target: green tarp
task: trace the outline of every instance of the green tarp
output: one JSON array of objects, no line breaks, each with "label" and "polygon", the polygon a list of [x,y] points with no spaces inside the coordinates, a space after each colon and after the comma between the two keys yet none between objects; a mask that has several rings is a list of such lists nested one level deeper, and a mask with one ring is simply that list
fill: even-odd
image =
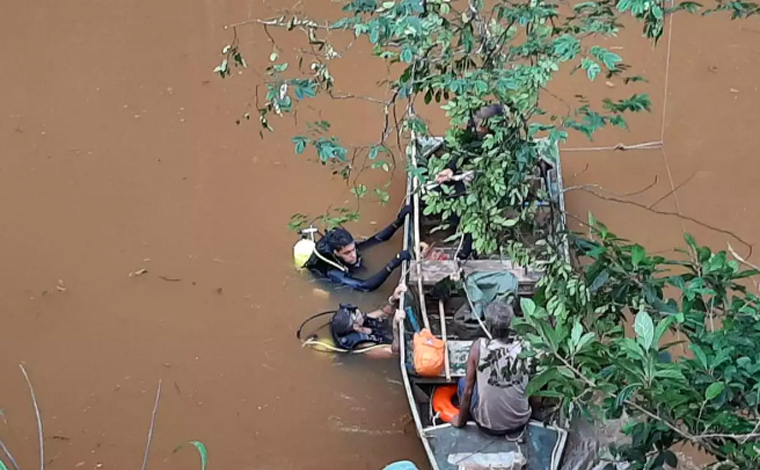
[{"label": "green tarp", "polygon": [[466,277],[465,284],[465,290],[475,310],[474,314],[483,320],[485,307],[496,299],[501,298],[505,299],[516,296],[518,289],[518,278],[509,271],[500,271],[498,272],[476,272]]}]

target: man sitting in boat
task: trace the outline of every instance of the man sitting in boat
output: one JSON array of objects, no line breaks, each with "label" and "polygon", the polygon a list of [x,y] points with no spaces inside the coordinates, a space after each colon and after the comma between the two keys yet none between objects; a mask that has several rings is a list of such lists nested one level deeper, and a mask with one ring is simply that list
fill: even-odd
[{"label": "man sitting in boat", "polygon": [[363,268],[361,252],[390,239],[403,224],[406,216],[412,212],[411,206],[405,206],[391,224],[373,236],[365,240],[356,242],[350,232],[341,227],[326,232],[313,248],[307,260],[302,266],[307,268],[316,276],[328,279],[333,282],[364,292],[374,291],[384,283],[393,271],[399,267],[403,261],[412,259],[410,253],[406,250],[399,253],[378,272],[374,275],[366,279],[359,278],[354,275]]},{"label": "man sitting in boat", "polygon": [[522,350],[522,344],[512,333],[510,327],[514,314],[512,307],[506,302],[497,300],[488,305],[485,310],[486,325],[493,336],[491,340],[481,338],[473,343],[467,362],[465,378],[460,379],[458,388],[459,402],[459,413],[452,419],[451,424],[456,427],[464,427],[471,416],[483,432],[499,436],[521,430],[529,421],[532,411],[526,391],[528,383],[528,369],[524,359],[518,357]]},{"label": "man sitting in boat", "polygon": [[[466,139],[476,142],[491,132],[488,122],[490,118],[506,115],[504,106],[500,104],[494,104],[485,106],[476,111],[468,123],[466,134]],[[466,188],[463,181],[455,179],[455,174],[458,170],[456,158],[452,158],[447,164],[445,168],[436,175],[435,183],[440,184],[452,184],[454,190],[451,196],[454,197],[460,196],[466,193]],[[461,248],[457,256],[462,259],[466,259],[471,255],[473,239],[471,233],[465,233]],[[454,226],[459,225],[460,219],[458,215],[453,214],[449,219]]]},{"label": "man sitting in boat", "polygon": [[[337,347],[350,352],[361,352],[372,358],[388,358],[398,353],[399,348],[398,339],[398,326],[406,317],[403,311],[397,308],[399,300],[406,290],[405,284],[400,284],[389,298],[387,304],[381,308],[365,314],[353,305],[341,304],[339,310],[332,318],[330,324],[330,330]],[[393,318],[392,325],[388,319]]]}]

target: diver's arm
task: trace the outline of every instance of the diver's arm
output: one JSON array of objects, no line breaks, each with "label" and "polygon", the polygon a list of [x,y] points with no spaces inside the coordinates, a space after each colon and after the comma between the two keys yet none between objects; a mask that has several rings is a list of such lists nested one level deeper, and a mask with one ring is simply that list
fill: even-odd
[{"label": "diver's arm", "polygon": [[460,397],[459,412],[451,421],[451,425],[459,428],[464,427],[469,419],[472,398],[476,381],[476,374],[479,358],[479,341],[474,341],[467,362],[465,380],[465,385],[462,397]]},{"label": "diver's arm", "polygon": [[388,278],[394,270],[398,268],[403,260],[407,260],[411,258],[410,254],[405,251],[396,255],[387,265],[374,275],[367,279],[360,279],[355,277],[348,273],[335,269],[327,271],[327,277],[333,282],[350,287],[356,290],[367,292],[373,291],[380,287]]},{"label": "diver's arm", "polygon": [[367,317],[379,320],[386,319],[392,316],[395,312],[395,305],[389,301],[386,305],[378,309],[366,314]]},{"label": "diver's arm", "polygon": [[361,250],[370,248],[390,239],[401,226],[403,226],[406,216],[412,213],[412,209],[410,205],[406,205],[399,213],[394,221],[389,225],[371,237],[365,240],[356,243],[357,249]]},{"label": "diver's arm", "polygon": [[407,290],[406,286],[402,281],[396,288],[393,293],[388,299],[386,305],[374,311],[367,314],[368,317],[380,320],[389,318],[395,314],[396,314],[400,298]]}]

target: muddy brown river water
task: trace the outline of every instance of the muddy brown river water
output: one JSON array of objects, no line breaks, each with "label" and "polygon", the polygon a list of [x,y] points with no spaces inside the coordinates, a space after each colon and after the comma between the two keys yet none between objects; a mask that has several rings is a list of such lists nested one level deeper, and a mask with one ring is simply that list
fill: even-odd
[{"label": "muddy brown river water", "polygon": [[[163,385],[149,469],[193,468],[199,458],[189,450],[172,455],[175,445],[192,438],[208,445],[211,469],[378,469],[392,460],[410,459],[425,467],[424,455],[410,423],[396,363],[331,356],[301,349],[293,334],[303,317],[348,299],[369,307],[386,297],[392,283],[376,295],[328,294],[290,267],[293,237],[285,228],[291,213],[317,212],[349,198],[339,180],[291,151],[291,123],[275,122],[279,132],[261,141],[254,125],[234,125],[252,98],[257,77],[251,72],[222,81],[210,73],[230,35],[223,25],[269,14],[268,9],[291,2],[87,0],[0,2],[0,252],[3,258],[0,273],[0,436],[26,470],[37,466],[36,427],[28,392],[17,365],[23,361],[29,371],[41,406],[46,438],[46,464],[49,469],[135,468],[140,466],[158,379]],[[596,183],[618,193],[631,193],[658,182],[632,200],[665,211],[675,211],[730,230],[751,243],[760,242],[760,197],[759,132],[760,22],[680,17],[675,19],[664,130],[665,150],[567,152],[563,154],[566,185]],[[737,240],[686,221],[574,192],[568,194],[569,210],[584,217],[590,209],[612,229],[657,251],[680,245],[684,229],[718,249]],[[630,132],[604,132],[592,143],[573,137],[568,149],[661,140],[667,40],[655,50],[632,29],[609,43],[651,81],[638,87],[653,94],[653,114],[632,119]],[[380,116],[368,103],[332,103],[324,111],[347,142],[360,143],[375,139]],[[336,66],[335,75],[357,91],[371,93],[386,69],[366,57]],[[399,180],[388,207],[367,206],[354,231],[365,236],[392,218],[404,188]],[[265,65],[272,48],[263,32],[253,28],[241,32],[241,45],[252,67]],[[622,86],[596,88],[577,77],[560,81],[553,90],[558,96],[618,94]],[[308,0],[309,12],[330,14],[336,7],[326,0]],[[398,238],[369,259],[376,267],[401,244]],[[357,44],[357,56],[369,49]]]}]

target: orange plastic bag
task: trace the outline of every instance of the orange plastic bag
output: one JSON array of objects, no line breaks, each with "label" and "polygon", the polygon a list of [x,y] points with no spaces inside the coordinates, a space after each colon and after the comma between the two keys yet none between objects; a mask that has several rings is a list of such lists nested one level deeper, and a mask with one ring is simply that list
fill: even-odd
[{"label": "orange plastic bag", "polygon": [[444,344],[443,340],[437,338],[427,329],[423,329],[414,335],[413,342],[413,362],[415,370],[420,376],[431,377],[436,377],[440,375],[444,367]]}]

